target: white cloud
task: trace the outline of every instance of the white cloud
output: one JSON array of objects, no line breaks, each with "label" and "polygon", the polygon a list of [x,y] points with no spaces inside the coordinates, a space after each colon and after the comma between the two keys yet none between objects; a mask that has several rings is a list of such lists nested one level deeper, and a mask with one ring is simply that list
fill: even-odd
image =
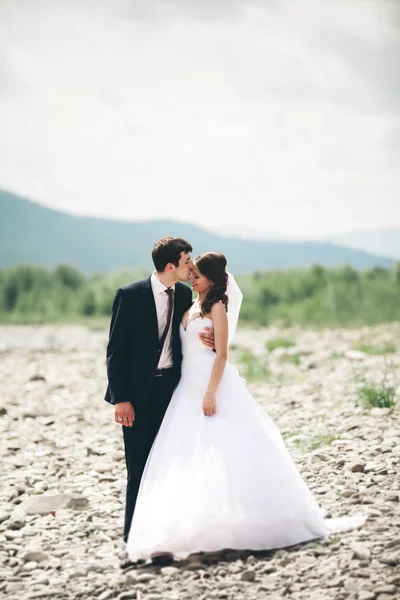
[{"label": "white cloud", "polygon": [[52,206],[89,214],[131,218],[172,218],[213,226],[236,223],[301,236],[400,223],[398,159],[400,118],[395,100],[400,98],[398,72],[399,31],[387,5],[385,12],[374,2],[264,2],[136,1],[29,2],[20,0],[0,5],[0,134],[0,185]]}]

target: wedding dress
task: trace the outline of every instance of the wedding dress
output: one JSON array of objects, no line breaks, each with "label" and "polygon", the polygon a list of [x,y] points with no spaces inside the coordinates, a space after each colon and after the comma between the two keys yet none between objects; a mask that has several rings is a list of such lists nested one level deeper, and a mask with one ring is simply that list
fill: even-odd
[{"label": "wedding dress", "polygon": [[209,418],[203,414],[202,404],[215,359],[215,353],[200,341],[198,334],[206,326],[212,326],[211,319],[198,317],[190,321],[186,330],[180,325],[183,358],[181,379],[173,395],[148,459],[143,475],[127,544],[127,550],[131,560],[145,559],[157,552],[169,552],[180,559],[199,551],[209,552],[228,548],[259,550],[285,547],[362,525],[366,519],[362,516],[324,519],[322,511],[300,474],[287,449],[277,427],[269,416],[252,397],[235,367],[228,362],[216,395],[217,413]]}]

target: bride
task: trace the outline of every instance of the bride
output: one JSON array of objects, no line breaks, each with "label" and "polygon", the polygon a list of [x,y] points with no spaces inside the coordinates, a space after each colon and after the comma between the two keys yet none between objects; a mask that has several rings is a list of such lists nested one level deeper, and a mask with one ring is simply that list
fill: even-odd
[{"label": "bride", "polygon": [[[227,360],[227,349],[235,331],[241,303],[242,295],[232,275],[226,272],[226,258],[221,253],[209,252],[196,258],[191,278],[192,288],[199,296],[183,317],[180,327],[183,358],[181,379],[175,390],[145,467],[127,543],[129,558],[134,561],[165,553],[180,559],[196,552],[210,552],[225,549],[245,549],[258,550],[280,548],[326,536],[332,533],[362,525],[365,520],[363,516],[324,519],[322,511],[299,473],[274,422],[253,399],[238,372]],[[198,337],[205,324],[214,328],[215,352],[205,346]]]}]

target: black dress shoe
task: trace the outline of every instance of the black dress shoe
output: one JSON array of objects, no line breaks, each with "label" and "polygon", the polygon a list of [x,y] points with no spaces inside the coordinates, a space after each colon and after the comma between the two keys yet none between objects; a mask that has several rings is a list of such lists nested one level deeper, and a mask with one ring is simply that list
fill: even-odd
[{"label": "black dress shoe", "polygon": [[144,560],[140,560],[136,561],[126,560],[126,561],[120,564],[120,568],[123,570],[136,567],[141,565],[145,563],[145,561]]},{"label": "black dress shoe", "polygon": [[151,556],[151,561],[153,565],[158,566],[162,566],[162,567],[171,565],[174,561],[174,556],[170,553],[162,553],[158,554],[155,554]]}]

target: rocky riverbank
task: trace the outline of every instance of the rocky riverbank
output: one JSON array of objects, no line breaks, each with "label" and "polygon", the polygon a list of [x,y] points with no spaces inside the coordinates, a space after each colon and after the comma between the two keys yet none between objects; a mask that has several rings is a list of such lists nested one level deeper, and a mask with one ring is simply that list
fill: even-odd
[{"label": "rocky riverbank", "polygon": [[400,597],[400,407],[382,408],[361,404],[360,388],[398,389],[393,401],[398,400],[400,377],[400,325],[394,325],[354,330],[334,330],[266,329],[261,331],[239,330],[232,358],[246,378],[252,392],[277,423],[300,471],[328,516],[364,514],[369,518],[363,527],[318,541],[268,553],[232,552],[194,557],[184,563],[161,569],[146,566],[123,573],[118,569],[125,550],[121,540],[124,503],[125,471],[121,429],[113,422],[112,407],[102,400],[106,384],[104,357],[107,333],[74,326],[22,327],[0,327],[0,413],[2,482],[0,500],[0,597],[16,600],[53,597],[63,599],[79,598],[161,600],[225,598],[229,599],[390,600]]}]

